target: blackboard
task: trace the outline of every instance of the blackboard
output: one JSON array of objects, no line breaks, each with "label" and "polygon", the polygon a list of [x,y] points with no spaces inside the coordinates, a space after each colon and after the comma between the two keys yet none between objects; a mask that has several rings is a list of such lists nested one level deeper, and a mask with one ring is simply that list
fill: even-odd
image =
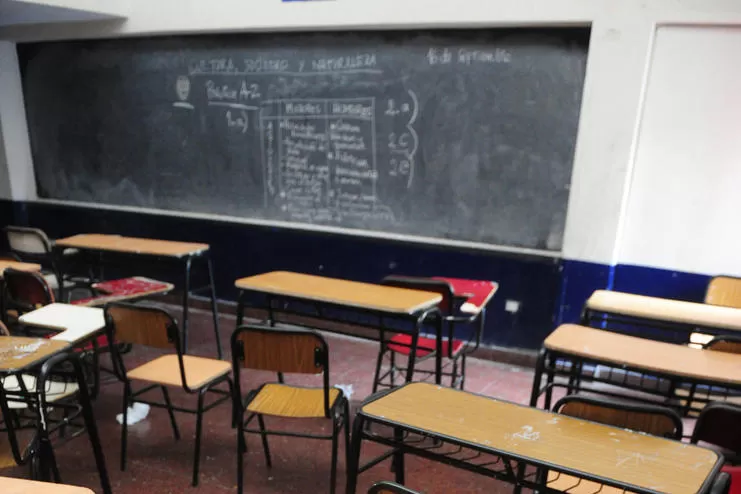
[{"label": "blackboard", "polygon": [[243,218],[335,227],[552,250],[561,249],[587,54],[589,29],[545,29],[297,34],[243,34],[51,42],[19,45],[25,99],[39,197],[44,198],[225,215]]}]

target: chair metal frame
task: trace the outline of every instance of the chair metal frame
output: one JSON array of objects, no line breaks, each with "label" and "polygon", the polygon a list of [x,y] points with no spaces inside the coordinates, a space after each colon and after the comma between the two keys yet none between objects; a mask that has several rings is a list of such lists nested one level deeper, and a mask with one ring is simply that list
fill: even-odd
[{"label": "chair metal frame", "polygon": [[[480,311],[474,314],[463,316],[456,314],[456,308],[459,304],[452,287],[447,281],[430,278],[394,275],[384,277],[380,284],[401,288],[429,291],[442,294],[443,299],[438,306],[441,314],[433,316],[440,318],[443,325],[447,327],[447,337],[448,345],[444,357],[452,362],[452,370],[448,372],[441,371],[441,375],[451,377],[451,387],[455,388],[464,389],[466,373],[466,357],[479,348],[485,324],[486,308],[482,307]],[[395,345],[409,347],[416,342],[408,344],[386,341],[381,337],[381,345],[377,359],[376,369],[373,384],[373,393],[377,392],[379,386],[395,388],[395,374],[405,372],[409,369],[396,366],[396,352],[389,345]],[[474,338],[460,339],[464,344],[458,351],[454,351],[455,330],[458,325],[469,325],[477,323],[474,333]],[[423,348],[430,353],[418,357],[419,345],[417,341],[415,355],[415,364],[436,356],[437,349]],[[389,368],[385,373],[381,374],[384,356],[389,353]],[[415,368],[415,372],[432,376],[434,372]],[[383,382],[388,376],[389,382]],[[408,358],[412,358],[411,351]],[[434,322],[433,318],[428,322]]]},{"label": "chair metal frame", "polygon": [[[45,390],[48,379],[53,375],[60,375],[75,380],[78,385],[78,391],[62,402],[47,402],[46,392],[30,392],[21,384],[21,392],[8,392],[0,385],[0,409],[5,420],[5,428],[9,438],[14,459],[18,465],[30,464],[31,476],[34,480],[61,482],[61,478],[51,443],[50,434],[58,430],[61,436],[66,426],[71,424],[74,417],[68,414],[67,410],[73,410],[82,416],[84,429],[87,430],[98,472],[102,489],[105,494],[112,494],[104,457],[79,355],[71,352],[62,352],[51,357],[41,364],[25,369],[17,369],[12,373],[4,373],[4,376],[31,373],[37,374],[36,390]],[[17,401],[27,401],[30,410],[34,411],[36,433],[29,447],[22,452],[15,431],[19,428],[12,418],[13,412],[8,405],[8,400]],[[49,407],[65,409],[65,417],[60,421],[55,423],[49,416]],[[79,404],[67,403],[76,398]],[[59,370],[63,365],[65,370]],[[19,383],[24,382],[18,378]]]},{"label": "chair metal frame", "polygon": [[3,229],[8,239],[10,245],[10,235],[15,234],[28,235],[32,235],[38,238],[40,243],[44,246],[45,252],[38,252],[23,251],[14,249],[10,246],[11,250],[20,260],[25,261],[36,262],[50,269],[56,279],[59,292],[59,300],[66,300],[64,282],[70,280],[73,284],[72,288],[83,287],[92,292],[90,285],[93,279],[91,270],[89,269],[88,278],[84,279],[68,277],[64,276],[64,270],[63,261],[65,257],[64,250],[55,249],[54,243],[43,230],[36,228],[9,225]]},{"label": "chair metal frame", "polygon": [[394,482],[382,481],[376,483],[372,485],[367,494],[422,494]]},{"label": "chair metal frame", "polygon": [[[237,326],[231,337],[232,366],[234,378],[234,392],[233,399],[234,423],[237,428],[237,451],[238,493],[242,494],[244,485],[244,455],[246,448],[245,432],[261,435],[266,464],[270,468],[272,464],[268,441],[268,435],[306,438],[332,441],[332,458],[330,478],[330,493],[334,494],[336,487],[337,453],[340,431],[344,428],[346,456],[350,451],[350,426],[349,401],[340,389],[335,402],[330,404],[329,352],[326,340],[317,331],[298,329],[294,330],[254,324]],[[244,357],[244,349],[240,335],[249,332],[257,332],[277,334],[288,336],[301,335],[312,335],[321,346],[314,353],[314,361],[317,368],[321,368],[324,398],[324,417],[332,420],[332,434],[328,435],[269,430],[265,426],[262,414],[251,412],[245,420],[244,416],[250,404],[268,382],[247,393],[243,400],[241,392],[240,373],[242,367],[250,368],[242,364]],[[257,418],[259,429],[247,428],[254,418]],[[279,372],[279,384],[283,384],[283,373]]]},{"label": "chair metal frame", "polygon": [[[690,438],[690,443],[696,444],[700,441],[709,442],[715,444],[710,441],[708,441],[702,437],[702,428],[706,419],[707,414],[711,413],[716,410],[722,410],[735,415],[741,418],[741,405],[723,402],[712,402],[706,406],[700,413],[694,427],[693,432]],[[732,464],[738,464],[741,460],[741,449],[738,451],[734,451],[735,457],[725,459]],[[716,445],[726,449],[723,445]]]},{"label": "chair metal frame", "polygon": [[10,288],[11,283],[8,282],[7,277],[25,277],[32,278],[38,282],[47,297],[47,299],[43,305],[47,305],[56,301],[53,291],[48,284],[42,275],[37,272],[20,270],[9,267],[3,271],[3,285],[5,293],[5,302],[4,306],[5,310],[12,309],[18,311],[20,315],[37,309],[38,307],[17,300],[11,297]]},{"label": "chair metal frame", "polygon": [[[185,373],[184,356],[180,335],[180,331],[174,318],[168,313],[162,309],[119,302],[108,303],[104,308],[106,324],[106,333],[110,342],[115,342],[115,324],[109,312],[111,308],[121,308],[138,311],[162,314],[170,322],[166,328],[168,340],[172,342],[178,359],[182,389],[189,394],[197,394],[198,398],[196,409],[181,407],[172,405],[166,385],[158,383],[147,385],[136,391],[132,391],[132,383],[127,374],[121,351],[118,344],[110,344],[114,375],[124,384],[122,412],[123,416],[121,434],[121,445],[120,468],[123,472],[126,468],[127,438],[128,428],[127,419],[129,406],[136,402],[144,403],[157,408],[163,408],[168,411],[170,422],[175,440],[180,440],[180,432],[173,412],[196,414],[196,425],[192,483],[194,487],[198,485],[199,479],[200,452],[203,414],[208,411],[231,398],[233,393],[234,385],[228,373],[218,377],[198,388],[192,388],[188,386]],[[155,401],[138,398],[143,394],[160,387],[164,401]],[[211,393],[221,396],[210,403],[204,406],[205,395]],[[226,382],[230,390],[214,389],[214,386]]]}]

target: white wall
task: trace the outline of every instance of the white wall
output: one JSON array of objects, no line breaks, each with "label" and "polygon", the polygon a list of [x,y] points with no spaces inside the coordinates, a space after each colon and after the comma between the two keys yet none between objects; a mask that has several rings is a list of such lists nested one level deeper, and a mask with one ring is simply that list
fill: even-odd
[{"label": "white wall", "polygon": [[[446,2],[425,0],[344,0],[282,3],[278,0],[247,2],[240,0],[162,0],[147,2],[117,0],[128,21],[114,22],[0,28],[0,38],[19,40],[55,39],[226,31],[250,31],[384,28],[513,26],[574,24],[593,25],[564,245],[564,257],[604,263],[613,263],[632,258],[633,221],[623,221],[630,196],[631,205],[637,196],[627,193],[634,163],[644,168],[651,158],[634,160],[642,156],[636,146],[640,127],[642,147],[653,138],[645,136],[650,126],[639,126],[644,98],[648,109],[647,84],[653,43],[657,25],[684,23],[698,26],[722,24],[741,26],[741,2],[736,0],[459,0]],[[726,122],[708,120],[707,134],[720,134],[727,126]],[[676,83],[664,80],[655,91],[672,92]],[[644,223],[639,229],[661,230],[663,220],[653,224]],[[17,194],[14,187],[14,196],[34,197],[26,188]],[[680,39],[694,36],[690,31],[676,33]],[[23,164],[11,170],[20,174]],[[14,141],[9,146],[28,146]],[[665,133],[666,140],[673,140],[671,133]],[[636,172],[637,185],[641,174]],[[0,94],[6,90],[0,84]]]},{"label": "white wall", "polygon": [[651,266],[708,274],[741,274],[741,27],[663,26],[657,30],[636,151],[635,164],[620,245],[619,262]]}]

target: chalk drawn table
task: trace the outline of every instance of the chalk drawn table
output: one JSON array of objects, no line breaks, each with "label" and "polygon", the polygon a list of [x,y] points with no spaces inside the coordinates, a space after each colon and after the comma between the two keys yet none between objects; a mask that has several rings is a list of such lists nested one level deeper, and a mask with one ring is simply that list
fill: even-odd
[{"label": "chalk drawn table", "polygon": [[[274,312],[291,314],[306,315],[308,311],[294,311],[286,304],[292,301],[311,305],[315,310],[313,316],[325,321],[347,323],[347,319],[334,317],[330,312],[337,309],[364,315],[372,320],[355,323],[374,330],[373,339],[383,339],[386,332],[392,334],[404,332],[411,336],[410,357],[406,380],[411,381],[414,371],[414,363],[420,328],[428,320],[435,318],[437,350],[435,364],[436,382],[440,382],[442,371],[442,325],[437,305],[443,297],[437,293],[407,289],[283,271],[276,271],[236,280],[235,285],[240,291],[237,313],[237,325],[241,326],[249,292],[265,296],[265,304],[256,306],[268,310],[268,321],[273,325],[275,321]],[[410,326],[400,329],[388,327],[386,323],[392,320],[406,322]],[[319,329],[335,331],[324,326]],[[283,304],[276,309],[276,303]]]},{"label": "chalk drawn table", "polygon": [[[78,355],[68,352],[72,345],[69,341],[40,338],[14,337],[0,337],[0,376],[5,377],[15,375],[18,382],[22,382],[21,376],[30,374],[36,377],[36,389],[47,389],[47,384],[52,370],[62,364],[71,365],[78,389],[77,393],[82,415],[94,455],[103,493],[110,494],[111,490],[101,446],[84,376]],[[27,402],[36,415],[37,433],[34,444],[29,451],[30,457],[22,458],[20,451],[13,454],[23,461],[32,461],[34,466],[32,469],[35,479],[46,481],[53,479],[59,482],[59,474],[49,436],[49,425],[45,393],[30,393],[23,390],[9,391],[0,386],[0,403],[4,415],[9,412],[6,406],[7,400],[22,401]],[[8,437],[12,437],[12,426],[6,422]],[[8,490],[0,488],[0,493]]]},{"label": "chalk drawn table", "polygon": [[[359,462],[361,441],[366,440],[392,446],[392,451],[379,458],[394,457],[397,483],[404,483],[403,455],[409,453],[530,488],[538,488],[535,475],[528,475],[518,478],[514,472],[518,465],[525,464],[637,493],[694,494],[707,491],[722,465],[723,457],[709,449],[574,418],[466,392],[426,383],[410,383],[387,392],[373,395],[362,404],[354,423],[348,473],[347,494],[355,494],[358,474],[378,463],[378,458],[361,467]],[[372,432],[367,423],[382,424],[395,429],[392,438]],[[427,440],[420,443],[417,435],[427,436]],[[439,447],[430,447],[436,439]]]},{"label": "chalk drawn table", "polygon": [[[741,355],[723,352],[691,348],[687,346],[651,340],[573,324],[563,324],[552,332],[545,340],[537,362],[530,403],[534,407],[541,394],[545,394],[544,408],[550,408],[551,395],[554,387],[567,387],[573,393],[583,380],[603,382],[667,397],[667,392],[657,387],[649,387],[647,378],[664,379],[693,386],[702,385],[710,386],[715,395],[725,389],[727,394],[732,390],[741,391]],[[628,381],[618,384],[615,380],[586,375],[581,371],[585,366],[602,364],[623,369],[627,377],[631,374],[644,377],[638,383],[632,384]],[[568,383],[559,383],[554,380],[557,375],[569,377]],[[692,401],[708,401],[703,398],[693,397],[687,400],[687,407],[691,407]],[[543,375],[547,383],[541,387]]]},{"label": "chalk drawn table", "polygon": [[[212,261],[209,255],[209,244],[186,242],[180,242],[102,234],[79,234],[71,237],[60,239],[55,242],[55,248],[75,248],[82,251],[103,254],[115,254],[121,256],[146,257],[160,260],[180,263],[184,267],[183,306],[181,325],[183,333],[183,346],[187,351],[188,345],[188,308],[190,294],[195,291],[208,289],[210,294],[212,316],[218,356],[222,359],[222,350],[219,329]],[[191,268],[195,260],[200,260],[206,263],[208,279],[208,285],[196,290],[191,288]]]}]

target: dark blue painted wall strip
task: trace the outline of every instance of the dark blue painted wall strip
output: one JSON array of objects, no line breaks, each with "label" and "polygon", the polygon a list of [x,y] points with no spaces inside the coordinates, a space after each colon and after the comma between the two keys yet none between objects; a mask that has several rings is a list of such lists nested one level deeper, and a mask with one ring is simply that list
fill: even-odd
[{"label": "dark blue painted wall strip", "polygon": [[[436,275],[496,280],[502,287],[490,306],[484,336],[485,343],[509,347],[538,348],[543,339],[554,327],[553,317],[560,290],[560,262],[554,259],[508,256],[502,254],[367,238],[197,219],[35,203],[16,203],[11,206],[14,222],[44,229],[53,238],[86,232],[113,233],[146,237],[206,242],[211,245],[216,271],[217,292],[220,299],[233,300],[237,297],[233,284],[235,278],[272,270],[289,270],[376,283],[389,274],[402,274],[426,276]],[[506,299],[520,301],[520,312],[513,314],[503,311]]]}]

